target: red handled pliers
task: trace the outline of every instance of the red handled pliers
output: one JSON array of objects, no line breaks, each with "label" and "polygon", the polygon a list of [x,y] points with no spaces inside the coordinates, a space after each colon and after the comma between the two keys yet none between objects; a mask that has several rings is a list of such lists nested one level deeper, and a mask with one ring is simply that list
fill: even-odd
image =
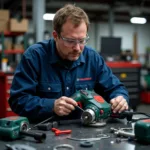
[{"label": "red handled pliers", "polygon": [[56,137],[57,136],[63,134],[69,134],[73,131],[71,130],[60,130],[56,128],[51,128],[52,131],[55,132]]}]

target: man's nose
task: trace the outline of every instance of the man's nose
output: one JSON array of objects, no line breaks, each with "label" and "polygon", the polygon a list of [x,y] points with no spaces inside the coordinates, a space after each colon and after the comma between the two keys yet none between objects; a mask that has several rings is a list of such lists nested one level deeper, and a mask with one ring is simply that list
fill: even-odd
[{"label": "man's nose", "polygon": [[76,50],[80,50],[80,44],[79,43],[75,43],[74,46],[74,47]]}]

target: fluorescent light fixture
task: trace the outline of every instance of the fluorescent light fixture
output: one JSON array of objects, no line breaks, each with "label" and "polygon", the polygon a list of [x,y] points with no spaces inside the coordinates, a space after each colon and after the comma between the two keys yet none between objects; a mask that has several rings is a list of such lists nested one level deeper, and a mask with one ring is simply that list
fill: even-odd
[{"label": "fluorescent light fixture", "polygon": [[43,15],[43,19],[46,20],[53,20],[53,19],[55,15],[56,14],[46,13]]},{"label": "fluorescent light fixture", "polygon": [[136,24],[145,24],[147,22],[146,18],[142,17],[132,17],[130,20],[131,23]]}]

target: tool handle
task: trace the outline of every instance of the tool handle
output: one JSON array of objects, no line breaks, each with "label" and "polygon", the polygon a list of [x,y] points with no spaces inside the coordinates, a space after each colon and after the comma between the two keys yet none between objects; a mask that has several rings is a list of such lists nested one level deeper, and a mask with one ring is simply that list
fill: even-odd
[{"label": "tool handle", "polygon": [[20,131],[20,134],[32,137],[35,137],[33,138],[39,142],[43,142],[46,138],[46,134],[44,133],[37,133],[36,131],[36,133],[29,131]]},{"label": "tool handle", "polygon": [[59,130],[55,128],[52,128],[52,131],[54,131],[56,136],[63,134],[69,134],[73,131],[71,130]]},{"label": "tool handle", "polygon": [[73,131],[69,130],[66,130],[62,131],[55,131],[55,135],[57,136],[63,134],[69,134]]},{"label": "tool handle", "polygon": [[46,123],[37,125],[37,128],[40,130],[47,131],[51,130],[52,126],[52,123],[48,122],[50,123]]},{"label": "tool handle", "polygon": [[121,119],[125,119],[125,118],[129,121],[131,121],[132,120],[133,112],[126,110],[120,113],[113,113],[113,111],[110,115],[110,117],[115,118]]}]

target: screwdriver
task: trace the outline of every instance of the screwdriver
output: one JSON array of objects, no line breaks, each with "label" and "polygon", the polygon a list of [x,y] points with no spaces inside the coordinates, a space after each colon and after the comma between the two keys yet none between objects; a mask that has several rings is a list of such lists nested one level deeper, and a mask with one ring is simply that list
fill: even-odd
[{"label": "screwdriver", "polygon": [[78,106],[74,106],[79,109],[83,112],[85,111],[80,107],[77,105]]},{"label": "screwdriver", "polygon": [[55,117],[53,116],[52,116],[47,119],[39,123],[28,129],[29,130],[30,130],[38,126],[39,125],[40,125],[48,121],[53,119]]},{"label": "screwdriver", "polygon": [[[44,124],[44,123],[49,121],[53,119],[54,117],[55,116],[51,116],[51,117],[39,123],[28,129],[29,130],[34,129],[32,128],[38,127],[38,129],[46,130],[46,131],[52,128],[52,127],[56,127],[50,123]],[[83,112],[85,111],[80,107],[78,105],[74,107],[76,107],[76,108],[81,110]],[[58,126],[58,123],[57,124]]]}]

